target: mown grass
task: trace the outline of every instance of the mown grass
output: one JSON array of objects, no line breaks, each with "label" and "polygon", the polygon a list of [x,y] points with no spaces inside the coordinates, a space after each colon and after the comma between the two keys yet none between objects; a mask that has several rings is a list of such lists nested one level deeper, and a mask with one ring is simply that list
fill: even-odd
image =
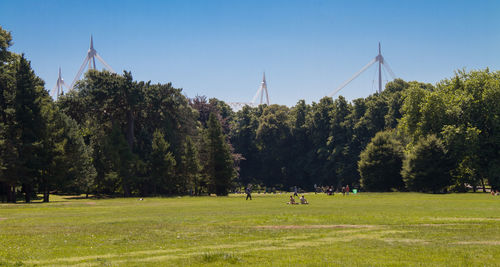
[{"label": "mown grass", "polygon": [[21,266],[63,266],[70,265],[93,266],[252,266],[332,266],[337,265],[360,266],[500,266],[500,198],[485,194],[456,194],[438,195],[407,193],[363,193],[345,197],[307,194],[310,205],[287,205],[288,195],[255,195],[253,201],[245,201],[244,195],[232,195],[228,197],[200,197],[128,199],[72,199],[54,196],[51,203],[15,204],[0,204],[0,265]]}]

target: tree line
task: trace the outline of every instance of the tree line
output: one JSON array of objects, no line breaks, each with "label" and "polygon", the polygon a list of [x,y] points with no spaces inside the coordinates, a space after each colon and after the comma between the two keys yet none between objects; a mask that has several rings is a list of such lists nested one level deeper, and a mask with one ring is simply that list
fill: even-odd
[{"label": "tree line", "polygon": [[165,195],[192,195],[209,194],[226,195],[237,187],[253,184],[283,190],[295,185],[311,191],[314,185],[349,185],[371,191],[406,190],[428,192],[466,191],[469,186],[475,188],[487,184],[495,188],[500,187],[500,110],[496,104],[500,98],[500,72],[480,71],[459,71],[450,79],[446,79],[435,85],[398,79],[388,83],[384,91],[349,102],[341,96],[335,99],[327,97],[308,105],[302,99],[293,107],[274,105],[246,106],[236,112],[221,100],[199,96],[189,99],[170,84],[155,84],[134,80],[130,71],[120,75],[104,71],[90,70],[72,91],[53,100],[25,57],[8,51],[12,41],[11,34],[0,27],[0,201],[14,202],[22,196],[26,202],[43,193],[43,200],[48,202],[50,193],[138,196]]},{"label": "tree line", "polygon": [[254,108],[246,107],[234,114],[230,136],[235,150],[246,158],[240,162],[240,180],[244,183],[262,183],[267,186],[288,187],[296,185],[311,191],[314,185],[330,185],[336,188],[349,185],[371,191],[412,191],[437,193],[450,191],[465,192],[471,188],[475,191],[478,187],[498,189],[500,185],[500,89],[500,73],[486,69],[477,71],[457,71],[452,78],[443,80],[435,85],[417,82],[407,82],[400,79],[387,83],[384,91],[348,102],[341,96],[336,99],[325,97],[318,102],[308,105],[302,100],[292,107],[273,105]]}]

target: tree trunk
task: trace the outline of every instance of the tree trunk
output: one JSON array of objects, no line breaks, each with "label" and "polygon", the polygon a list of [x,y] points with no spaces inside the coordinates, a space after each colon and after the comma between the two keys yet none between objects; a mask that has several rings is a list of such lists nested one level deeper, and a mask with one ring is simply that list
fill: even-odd
[{"label": "tree trunk", "polygon": [[44,190],[43,202],[49,202],[49,196],[50,194],[48,190],[46,190],[48,189]]},{"label": "tree trunk", "polygon": [[483,190],[483,192],[486,192],[485,183],[484,182],[484,178],[481,178],[481,182]]},{"label": "tree trunk", "polygon": [[134,131],[134,123],[135,123],[132,111],[128,111],[127,116],[127,125],[128,123],[127,132],[127,140],[129,147],[130,151],[134,150],[133,149]]},{"label": "tree trunk", "polygon": [[129,184],[123,184],[122,189],[123,187],[124,197],[130,197],[131,193],[130,194],[130,189],[128,185]]},{"label": "tree trunk", "polygon": [[25,201],[26,203],[30,203],[31,201],[31,197],[32,189],[30,184],[23,184],[22,187],[25,194]]},{"label": "tree trunk", "polygon": [[7,189],[6,191],[7,187],[6,184],[2,182],[0,182],[0,195],[1,201],[3,204],[6,200],[7,196]]},{"label": "tree trunk", "polygon": [[49,202],[49,190],[47,180],[44,180],[43,191],[43,202]]},{"label": "tree trunk", "polygon": [[10,203],[16,203],[16,199],[15,186],[9,185],[8,184],[7,191],[7,202]]}]

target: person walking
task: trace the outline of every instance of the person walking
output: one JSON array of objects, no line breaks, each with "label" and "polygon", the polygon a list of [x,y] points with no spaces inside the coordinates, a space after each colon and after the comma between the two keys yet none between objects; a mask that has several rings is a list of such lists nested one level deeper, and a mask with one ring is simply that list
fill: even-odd
[{"label": "person walking", "polygon": [[298,198],[298,190],[297,186],[294,186],[294,196],[293,194],[294,198],[296,195]]},{"label": "person walking", "polygon": [[346,191],[347,197],[349,195],[349,191],[350,191],[349,185],[347,185],[346,187]]},{"label": "person walking", "polygon": [[252,200],[251,193],[251,189],[249,185],[245,190],[246,195],[246,199],[247,201],[250,197],[250,200]]}]

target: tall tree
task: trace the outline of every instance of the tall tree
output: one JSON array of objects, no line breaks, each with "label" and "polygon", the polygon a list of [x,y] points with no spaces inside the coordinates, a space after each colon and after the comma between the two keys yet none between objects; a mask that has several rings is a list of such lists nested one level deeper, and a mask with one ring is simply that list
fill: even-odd
[{"label": "tall tree", "polygon": [[394,138],[394,134],[390,131],[378,132],[360,156],[360,160],[358,163],[358,167],[361,178],[361,184],[363,188],[369,191],[389,191],[392,189],[400,190],[404,188],[404,184],[400,173],[404,156],[402,144]]},{"label": "tall tree", "polygon": [[277,105],[264,106],[263,112],[259,119],[259,125],[256,134],[257,145],[259,149],[259,156],[261,157],[260,176],[269,186],[274,186],[291,185],[288,183],[290,175],[293,175],[288,168],[289,164],[291,132],[288,107]]},{"label": "tall tree", "polygon": [[350,149],[349,144],[351,139],[352,133],[350,126],[347,122],[349,114],[351,113],[351,107],[344,97],[341,96],[334,101],[330,124],[331,126],[331,132],[325,145],[329,149],[328,164],[331,172],[335,173],[336,179],[336,184],[351,184],[358,179],[346,176],[352,174],[352,170],[356,170],[355,162],[350,157]]},{"label": "tall tree", "polygon": [[18,157],[18,153],[16,144],[18,141],[18,136],[15,107],[16,91],[16,78],[15,80],[16,67],[14,63],[16,58],[8,49],[11,45],[12,39],[11,34],[0,26],[0,197],[1,201],[16,202],[15,193],[15,186],[17,182],[16,166]]},{"label": "tall tree", "polygon": [[259,125],[257,112],[259,108],[253,108],[245,105],[241,110],[236,113],[232,128],[231,137],[231,142],[234,146],[235,151],[241,154],[243,158],[240,164],[239,182],[245,184],[262,182],[260,175],[260,170],[261,160],[257,146],[256,138],[257,130]]},{"label": "tall tree", "polygon": [[206,135],[208,154],[208,160],[205,167],[211,186],[211,192],[223,196],[228,194],[232,180],[235,175],[234,163],[229,146],[226,141],[226,136],[223,134],[221,125],[215,114],[211,113],[207,124]]},{"label": "tall tree", "polygon": [[33,194],[33,186],[37,178],[40,178],[40,171],[43,166],[43,159],[41,154],[43,149],[42,145],[46,126],[42,117],[41,107],[42,97],[49,97],[43,86],[43,81],[35,75],[28,61],[22,56],[19,61],[16,76],[15,114],[19,133],[19,138],[17,144],[18,158],[16,167],[18,176],[24,192],[26,202],[30,202]]},{"label": "tall tree", "polygon": [[197,148],[191,137],[187,136],[185,142],[180,164],[180,174],[184,181],[185,187],[191,195],[199,195],[201,188],[201,177],[200,173],[201,169],[201,165],[199,161],[198,149]]},{"label": "tall tree", "polygon": [[434,135],[430,135],[425,138],[421,138],[410,153],[408,154],[403,163],[403,168],[401,173],[408,189],[415,191],[430,192],[437,193],[445,191],[448,186],[451,185],[451,179],[450,172],[452,167],[445,148],[442,141]]},{"label": "tall tree", "polygon": [[170,150],[170,144],[165,140],[162,132],[158,130],[155,130],[153,137],[151,159],[151,163],[152,175],[151,184],[154,194],[163,193],[172,194],[181,193],[182,183],[176,179],[175,170],[176,162],[173,154]]},{"label": "tall tree", "polygon": [[308,153],[309,160],[308,164],[313,181],[318,184],[331,185],[336,183],[336,173],[328,164],[328,158],[330,155],[328,148],[326,144],[331,133],[331,125],[333,110],[333,100],[329,97],[324,97],[317,103],[313,103],[308,114],[306,123],[307,131],[310,141],[311,148]]}]

